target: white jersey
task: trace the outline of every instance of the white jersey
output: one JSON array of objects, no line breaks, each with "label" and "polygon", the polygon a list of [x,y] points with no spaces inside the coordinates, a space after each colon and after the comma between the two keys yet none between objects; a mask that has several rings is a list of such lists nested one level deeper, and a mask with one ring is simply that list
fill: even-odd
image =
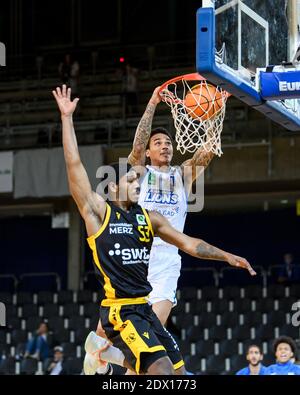
[{"label": "white jersey", "polygon": [[[139,204],[144,208],[150,211],[159,211],[164,217],[168,219],[172,226],[178,231],[182,232],[184,227],[187,209],[187,195],[183,183],[181,170],[177,167],[170,167],[169,172],[162,172],[150,166],[146,166],[147,171],[142,180],[140,187],[140,191]],[[178,249],[174,246],[167,243],[158,237],[155,237],[153,243],[153,247],[162,246],[170,248],[172,251],[177,253]]]},{"label": "white jersey", "polygon": [[[147,170],[141,182],[140,191],[139,204],[143,207],[150,211],[154,210],[159,212],[168,219],[172,226],[182,233],[184,227],[187,209],[187,195],[183,184],[182,175],[180,168],[174,167],[170,167],[169,172],[162,172],[150,166],[146,166]],[[180,275],[181,263],[181,257],[178,253],[178,248],[165,242],[158,237],[155,237],[152,246],[150,256],[148,271],[148,279],[153,289],[149,296],[149,302],[152,304],[165,300],[169,300],[176,306],[176,292],[178,279]]]}]

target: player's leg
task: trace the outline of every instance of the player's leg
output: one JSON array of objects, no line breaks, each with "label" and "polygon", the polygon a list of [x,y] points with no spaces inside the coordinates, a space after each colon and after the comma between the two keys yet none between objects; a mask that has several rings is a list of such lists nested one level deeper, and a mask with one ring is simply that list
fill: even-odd
[{"label": "player's leg", "polygon": [[186,372],[185,366],[183,366],[177,369],[175,369],[175,375],[187,375],[187,370]]},{"label": "player's leg", "polygon": [[132,369],[128,363],[126,362],[124,354],[120,350],[115,347],[111,345],[102,327],[101,320],[99,320],[96,333],[91,331],[86,340],[85,345],[86,355],[84,361],[84,371],[86,375],[103,374],[109,374],[112,370],[111,363],[124,367],[128,369]]},{"label": "player's leg", "polygon": [[99,319],[96,331],[96,333],[98,336],[104,338],[102,339],[107,339],[107,337],[105,333],[105,332],[102,327],[101,320]]},{"label": "player's leg", "polygon": [[[113,369],[111,363],[115,363],[117,365],[124,367],[129,371],[130,367],[125,360],[124,354],[118,349],[111,345],[108,345],[108,346],[104,352],[103,358],[105,358],[102,360],[107,362],[107,371],[111,371],[112,373]],[[97,328],[96,333],[101,339],[106,339],[108,340],[106,335],[105,332],[102,327],[101,320],[99,319]],[[101,372],[103,368],[101,362],[99,362],[97,368],[96,373],[100,374],[104,374]],[[97,360],[92,354],[89,354],[89,359],[93,365],[94,367],[96,362],[92,360],[93,358]]]},{"label": "player's leg", "polygon": [[148,367],[146,375],[174,375],[174,370],[171,362],[169,358],[170,357],[163,357],[157,360]]},{"label": "player's leg", "polygon": [[84,371],[85,375],[89,375],[102,374],[100,375],[112,374],[112,368],[111,364],[113,360],[117,365],[123,366],[124,362],[124,356],[119,350],[112,346],[106,336],[101,324],[101,320],[99,319],[97,328],[96,332],[90,332],[86,339],[85,343],[85,347],[86,353],[84,360]]},{"label": "player's leg", "polygon": [[150,258],[148,277],[148,280],[152,286],[152,290],[149,296],[149,302],[152,306],[153,310],[162,324],[165,325],[172,309],[177,303],[176,297],[177,285],[181,267],[181,257],[168,248],[157,246],[156,248],[152,248]]},{"label": "player's leg", "polygon": [[[167,300],[164,300],[157,302],[152,305],[152,308],[154,312],[157,316],[162,325],[165,325],[170,314],[173,304],[171,301]],[[126,375],[136,375],[136,373],[130,370],[126,371]],[[181,371],[179,371],[178,374],[186,374]]]},{"label": "player's leg", "polygon": [[86,375],[103,374],[112,374],[112,370],[111,363],[124,367],[128,369],[132,369],[130,365],[126,362],[124,354],[119,349],[115,347],[107,340],[102,337],[98,336],[95,332],[90,332],[86,340],[85,345],[86,355],[84,361],[84,371]]},{"label": "player's leg", "polygon": [[162,300],[158,302],[152,304],[152,308],[155,313],[160,321],[162,325],[164,325],[165,327],[168,318],[172,309],[173,305],[173,303],[169,300]]},{"label": "player's leg", "polygon": [[[132,369],[125,359],[125,357],[121,350],[115,347],[109,342],[109,346],[102,353],[102,359],[107,362],[111,363],[124,367],[128,369]],[[101,319],[99,319],[96,334],[103,339],[107,339],[108,340],[104,330],[101,323]]]},{"label": "player's leg", "polygon": [[159,323],[159,321],[148,304],[142,304],[140,305],[131,305],[115,306],[108,308],[101,308],[101,319],[103,328],[107,336],[115,347],[119,348],[125,356],[125,359],[136,372],[138,374],[161,374],[165,375],[174,374],[172,363],[168,357],[165,349],[157,337],[152,328],[152,319],[154,316]]},{"label": "player's leg", "polygon": [[149,302],[152,306],[153,310],[162,324],[165,325],[173,307],[177,304],[176,296],[177,286],[180,271],[175,269],[175,272],[165,271],[157,274],[153,274],[147,278],[152,286],[152,290],[149,296]]},{"label": "player's leg", "polygon": [[[109,344],[109,343],[104,337],[106,338],[106,335],[103,329],[101,323],[100,319],[97,328],[97,333],[103,335],[99,338],[93,331],[88,337],[86,343],[86,349],[88,352],[85,359],[85,370],[86,374],[95,374],[96,370],[100,374],[109,374],[109,365],[103,363],[104,361],[108,361],[127,368],[131,370],[128,370],[126,374],[133,375],[137,373],[132,372],[132,368],[129,363],[126,362],[124,354],[117,348]],[[184,367],[176,368],[176,374],[185,374]],[[162,369],[162,365],[164,366],[163,362],[162,364],[158,364],[158,368],[156,365],[153,368],[153,372],[156,369]],[[172,337],[171,343],[169,340],[169,348],[175,344],[178,347]],[[178,359],[175,355],[175,360],[178,361]],[[162,373],[165,374],[170,374],[168,373]],[[101,357],[98,356],[101,354]],[[167,336],[168,338],[169,332]],[[98,353],[96,352],[98,349]]]},{"label": "player's leg", "polygon": [[102,375],[112,375],[113,373],[113,369],[111,364],[99,360],[92,355],[86,352],[83,364],[83,370],[85,375],[97,375],[95,374]]},{"label": "player's leg", "polygon": [[153,314],[152,325],[153,330],[162,345],[164,346],[171,361],[176,375],[185,375],[186,371],[184,365],[183,359],[176,341],[170,333],[165,327],[161,325],[161,323],[156,315],[157,314]]},{"label": "player's leg", "polygon": [[[112,345],[108,345],[110,352],[101,351],[103,342],[102,343],[102,338],[99,337],[99,341],[95,333],[91,332],[87,340],[89,345],[88,350],[93,353],[87,353],[84,362],[84,370],[86,375],[95,375],[96,373],[104,375],[108,375],[112,374],[112,369],[109,363],[104,364],[104,359],[112,361],[111,355],[106,355],[113,351],[114,354],[119,353],[121,358],[124,358],[122,364],[118,363],[119,365],[128,368],[126,375],[136,375],[129,363],[126,362],[124,355],[121,351]],[[174,370],[171,362],[168,357],[163,357],[153,363],[147,368],[148,370],[147,374],[159,375],[170,375],[174,374]],[[95,339],[91,340],[92,335]],[[95,343],[91,346],[91,342]],[[95,356],[98,355],[98,358]]]},{"label": "player's leg", "polygon": [[[147,373],[144,375],[174,375],[174,370],[171,362],[169,358],[167,357],[163,357],[158,360],[149,366],[148,369]],[[128,369],[125,375],[137,375],[137,373],[132,371]],[[140,376],[144,373],[139,373]],[[175,374],[177,374],[176,371]],[[181,373],[184,374],[186,373]]]},{"label": "player's leg", "polygon": [[[85,344],[85,350],[86,352],[84,360],[84,371],[85,375],[93,375],[98,374],[105,375],[112,374],[112,368],[109,362],[100,359],[99,353],[105,351],[109,346],[109,342],[107,338],[99,320],[96,333],[99,337],[99,339],[96,339],[95,334],[94,332],[90,332],[86,339]],[[98,356],[93,353],[89,353],[87,350],[91,351],[95,346],[96,341],[98,340],[97,344]]]},{"label": "player's leg", "polygon": [[110,374],[110,364],[105,361],[101,359],[101,355],[109,346],[109,341],[97,336],[95,332],[90,332],[86,339],[84,347],[86,352],[83,365],[84,375],[92,375],[99,374],[103,375]]},{"label": "player's leg", "polygon": [[[153,310],[157,316],[160,321],[162,325],[165,325],[170,313],[173,306],[173,304],[171,301],[167,300],[163,300],[153,304],[152,307]],[[131,370],[127,370],[126,375],[136,375],[136,373]]]},{"label": "player's leg", "polygon": [[[170,313],[173,306],[173,304],[172,302],[168,300],[164,300],[153,304],[152,307],[153,310],[157,316],[160,321],[162,325],[165,325],[169,316]],[[126,373],[126,375],[136,375],[136,373],[130,370],[129,369]],[[185,374],[183,373],[177,373],[180,374]]]}]

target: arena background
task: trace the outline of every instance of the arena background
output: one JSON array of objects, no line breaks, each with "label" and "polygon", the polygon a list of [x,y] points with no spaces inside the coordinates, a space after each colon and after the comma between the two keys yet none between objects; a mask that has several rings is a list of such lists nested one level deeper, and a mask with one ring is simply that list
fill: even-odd
[{"label": "arena background", "polygon": [[[0,41],[6,45],[6,66],[0,68],[0,300],[6,307],[6,326],[0,329],[0,374],[31,374],[44,372],[48,363],[24,359],[25,344],[43,318],[48,320],[50,331],[48,338],[51,346],[62,345],[69,374],[81,374],[84,338],[90,329],[94,329],[98,318],[98,287],[93,274],[92,258],[85,240],[85,229],[68,191],[62,155],[60,117],[51,90],[62,83],[59,66],[68,54],[80,66],[71,83],[81,100],[75,115],[75,128],[82,156],[93,185],[97,185],[96,170],[99,166],[127,156],[130,151],[136,127],[154,88],[173,76],[195,71],[195,13],[201,1],[113,0],[107,3],[76,0],[42,2],[34,0],[2,0],[0,6]],[[286,131],[236,99],[230,98],[222,138],[224,156],[214,159],[205,174],[205,205],[201,212],[188,214],[185,232],[247,258],[257,270],[258,276],[254,279],[243,272],[226,267],[224,263],[200,261],[184,255],[177,305],[169,323],[169,329],[177,338],[189,371],[198,374],[233,374],[246,364],[245,351],[248,343],[257,343],[263,346],[265,364],[273,363],[272,340],[280,334],[286,334],[299,341],[299,328],[291,325],[292,306],[300,294],[299,244],[300,178],[299,133]],[[128,63],[137,75],[138,86],[133,103],[129,103],[122,80]],[[285,253],[294,255],[295,274],[292,281],[278,284],[278,275]],[[168,106],[159,104],[153,123],[174,130]],[[183,157],[176,151],[173,163],[182,163]]]}]

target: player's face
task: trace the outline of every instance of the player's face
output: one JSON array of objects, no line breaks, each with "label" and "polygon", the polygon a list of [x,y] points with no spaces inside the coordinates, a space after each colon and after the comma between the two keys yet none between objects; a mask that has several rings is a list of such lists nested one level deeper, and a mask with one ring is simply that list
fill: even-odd
[{"label": "player's face", "polygon": [[134,170],[130,170],[126,175],[122,177],[119,183],[119,194],[120,200],[128,201],[132,203],[137,203],[139,198],[140,190],[140,186],[138,177],[137,173]]},{"label": "player's face", "polygon": [[173,148],[172,143],[169,137],[162,133],[158,133],[153,136],[150,141],[149,148],[146,153],[147,157],[149,157],[152,165],[157,166],[165,166],[170,164],[172,160],[173,154]]},{"label": "player's face", "polygon": [[275,354],[277,361],[281,363],[285,363],[289,361],[292,357],[293,359],[293,353],[291,348],[289,344],[285,343],[280,343],[277,347],[277,349]]},{"label": "player's face", "polygon": [[262,355],[258,347],[251,347],[248,352],[247,357],[247,359],[252,366],[256,366],[260,363],[262,359]]}]

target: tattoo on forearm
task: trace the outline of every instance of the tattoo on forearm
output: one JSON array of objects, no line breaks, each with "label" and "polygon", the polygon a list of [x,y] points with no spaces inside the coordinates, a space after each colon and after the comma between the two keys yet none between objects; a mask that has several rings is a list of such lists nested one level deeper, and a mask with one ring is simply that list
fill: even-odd
[{"label": "tattoo on forearm", "polygon": [[208,259],[222,260],[224,259],[224,255],[221,250],[217,249],[219,248],[214,247],[203,241],[200,241],[196,248],[196,253],[199,258]]},{"label": "tattoo on forearm", "polygon": [[134,150],[135,148],[139,150],[143,149],[145,150],[149,140],[151,132],[153,116],[156,108],[156,104],[149,103],[142,118],[139,123],[136,131],[133,146]]},{"label": "tattoo on forearm", "polygon": [[208,152],[202,149],[200,149],[194,154],[193,161],[194,159],[195,166],[202,166],[206,168],[214,157],[214,155],[212,152]]}]

